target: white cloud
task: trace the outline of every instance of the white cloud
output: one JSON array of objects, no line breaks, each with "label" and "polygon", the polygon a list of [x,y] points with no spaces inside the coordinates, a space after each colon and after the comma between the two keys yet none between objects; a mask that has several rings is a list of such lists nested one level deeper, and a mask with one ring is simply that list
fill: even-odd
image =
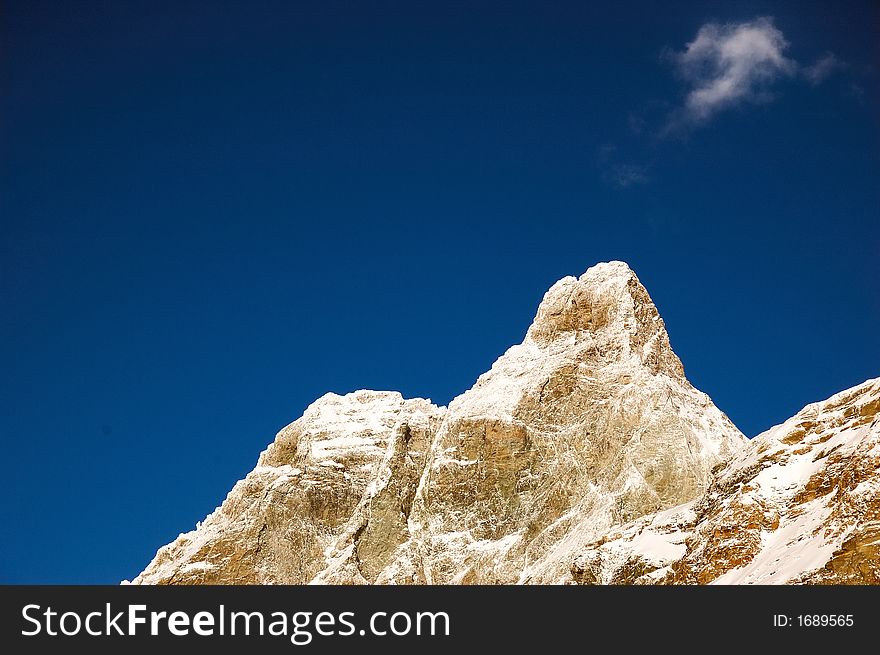
[{"label": "white cloud", "polygon": [[718,112],[741,103],[760,101],[768,97],[767,89],[775,81],[782,77],[793,75],[798,69],[796,62],[784,56],[788,44],[781,31],[776,28],[770,18],[759,18],[748,22],[720,25],[716,23],[708,23],[700,28],[694,40],[686,45],[684,51],[672,53],[671,58],[689,89],[682,108],[676,117],[675,122],[701,123],[707,121]]},{"label": "white cloud", "polygon": [[815,86],[821,83],[837,70],[843,67],[843,63],[832,53],[826,53],[810,66],[803,68],[802,73],[810,83]]}]

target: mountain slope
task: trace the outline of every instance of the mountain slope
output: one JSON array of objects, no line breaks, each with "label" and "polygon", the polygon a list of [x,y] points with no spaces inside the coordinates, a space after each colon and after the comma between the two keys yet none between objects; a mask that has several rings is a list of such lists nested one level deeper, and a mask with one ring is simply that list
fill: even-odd
[{"label": "mountain slope", "polygon": [[446,410],[421,399],[405,400],[393,392],[356,392],[342,397],[329,394],[309,407],[304,416],[280,432],[249,475],[232,489],[225,502],[198,527],[161,549],[135,583],[545,583],[569,580],[572,557],[610,528],[697,497],[708,487],[711,469],[741,449],[747,441],[709,399],[688,382],[654,304],[634,273],[622,262],[595,265],[579,278],[563,278],[547,292],[522,344],[512,347],[464,394],[455,399]]},{"label": "mountain slope", "polygon": [[614,525],[695,497],[708,485],[710,468],[739,448],[746,440],[708,398],[689,384],[654,305],[638,278],[624,263],[597,264],[579,278],[563,278],[547,292],[522,344],[510,348],[470,390],[452,402],[434,441],[411,519],[412,546],[396,561],[393,581],[423,580],[433,583],[554,583],[567,577],[573,549]]},{"label": "mountain slope", "polygon": [[615,530],[584,549],[571,566],[573,578],[580,583],[659,584],[778,584],[783,583],[880,584],[880,377],[832,396],[828,400],[808,405],[795,416],[755,438],[735,457],[718,471],[706,493],[694,502],[642,519]]},{"label": "mountain slope", "polygon": [[[195,528],[162,548],[135,582],[147,584],[254,584],[278,582],[306,583],[326,567],[325,553],[345,531],[353,515],[366,511],[380,479],[391,476],[397,451],[406,450],[408,462],[393,471],[400,486],[410,485],[410,503],[430,440],[444,411],[423,399],[404,400],[399,393],[360,391],[344,396],[328,394],[311,404],[302,417],[279,432],[273,443],[261,454],[256,468],[232,488],[224,503]],[[405,507],[407,499],[404,491],[400,503]]]}]

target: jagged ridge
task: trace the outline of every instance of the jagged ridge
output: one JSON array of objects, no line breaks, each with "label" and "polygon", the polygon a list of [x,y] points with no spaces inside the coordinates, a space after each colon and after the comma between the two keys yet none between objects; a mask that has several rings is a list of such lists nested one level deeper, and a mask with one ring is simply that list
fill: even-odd
[{"label": "jagged ridge", "polygon": [[[672,580],[673,561],[687,561],[690,534],[683,525],[697,526],[730,479],[710,471],[748,450],[747,441],[706,396],[690,385],[649,294],[626,264],[613,262],[594,266],[579,278],[563,278],[547,292],[522,343],[509,349],[474,386],[443,409],[423,399],[404,400],[398,393],[361,391],[343,396],[328,394],[311,405],[302,417],[281,431],[250,474],[232,489],[223,504],[198,527],[161,549],[135,583],[523,583],[647,581]],[[706,582],[707,574],[680,565],[675,574],[681,582]],[[633,526],[676,525],[675,538],[657,538],[653,533]],[[608,553],[625,551],[631,541],[642,558],[626,556],[622,569]],[[715,562],[724,562],[721,545],[708,551]]]}]

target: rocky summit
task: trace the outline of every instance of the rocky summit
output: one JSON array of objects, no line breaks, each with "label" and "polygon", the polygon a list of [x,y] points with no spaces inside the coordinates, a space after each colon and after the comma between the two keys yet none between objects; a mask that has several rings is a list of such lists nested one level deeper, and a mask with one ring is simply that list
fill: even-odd
[{"label": "rocky summit", "polygon": [[160,549],[135,584],[449,584],[878,582],[878,412],[880,382],[873,381],[808,408],[792,419],[749,442],[711,400],[688,382],[655,306],[634,272],[623,262],[597,264],[581,276],[561,279],[546,293],[521,344],[509,348],[471,388],[444,407],[393,392],[359,391],[342,396],[328,393],[308,407],[303,416],[279,432],[250,473],[234,486],[223,503],[193,530]]}]

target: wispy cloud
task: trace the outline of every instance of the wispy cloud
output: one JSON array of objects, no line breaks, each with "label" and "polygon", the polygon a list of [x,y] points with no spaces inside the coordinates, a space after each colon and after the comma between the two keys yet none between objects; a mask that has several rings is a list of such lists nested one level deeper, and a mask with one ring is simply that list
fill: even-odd
[{"label": "wispy cloud", "polygon": [[625,189],[635,186],[646,184],[650,179],[647,173],[646,167],[641,165],[625,163],[614,164],[607,173],[606,178],[611,183],[619,188]]},{"label": "wispy cloud", "polygon": [[647,184],[650,180],[648,172],[649,167],[645,165],[622,161],[617,146],[610,142],[601,146],[598,150],[597,161],[602,171],[602,178],[608,184],[619,189],[626,189]]},{"label": "wispy cloud", "polygon": [[824,81],[836,71],[844,66],[842,62],[832,53],[829,52],[820,57],[815,63],[802,69],[802,73],[807,80],[814,86],[820,84]]},{"label": "wispy cloud", "polygon": [[646,120],[641,114],[631,111],[628,115],[627,121],[631,133],[635,135],[641,134],[645,128],[646,124]]},{"label": "wispy cloud", "polygon": [[789,45],[780,30],[775,27],[771,18],[758,18],[752,21],[721,25],[713,22],[703,25],[692,42],[688,43],[683,51],[669,54],[679,74],[689,87],[682,107],[671,117],[670,124],[691,123],[703,123],[725,109],[747,102],[757,102],[768,99],[770,86],[778,79],[796,74],[798,68],[797,63],[784,54]]},{"label": "wispy cloud", "polygon": [[[727,23],[710,22],[699,27],[693,39],[678,50],[665,50],[662,58],[673,67],[682,85],[682,95],[676,100],[649,98],[642,107],[626,114],[627,133],[599,148],[597,160],[603,182],[618,189],[634,189],[649,184],[662,175],[662,145],[668,136],[685,134],[714,120],[720,114],[735,107],[772,101],[784,80],[818,86],[843,69],[851,72],[852,68],[831,52],[824,53],[808,65],[800,63],[788,54],[789,42],[771,17],[759,17],[751,20]],[[847,89],[857,99],[864,94],[864,88],[853,81]]]}]

